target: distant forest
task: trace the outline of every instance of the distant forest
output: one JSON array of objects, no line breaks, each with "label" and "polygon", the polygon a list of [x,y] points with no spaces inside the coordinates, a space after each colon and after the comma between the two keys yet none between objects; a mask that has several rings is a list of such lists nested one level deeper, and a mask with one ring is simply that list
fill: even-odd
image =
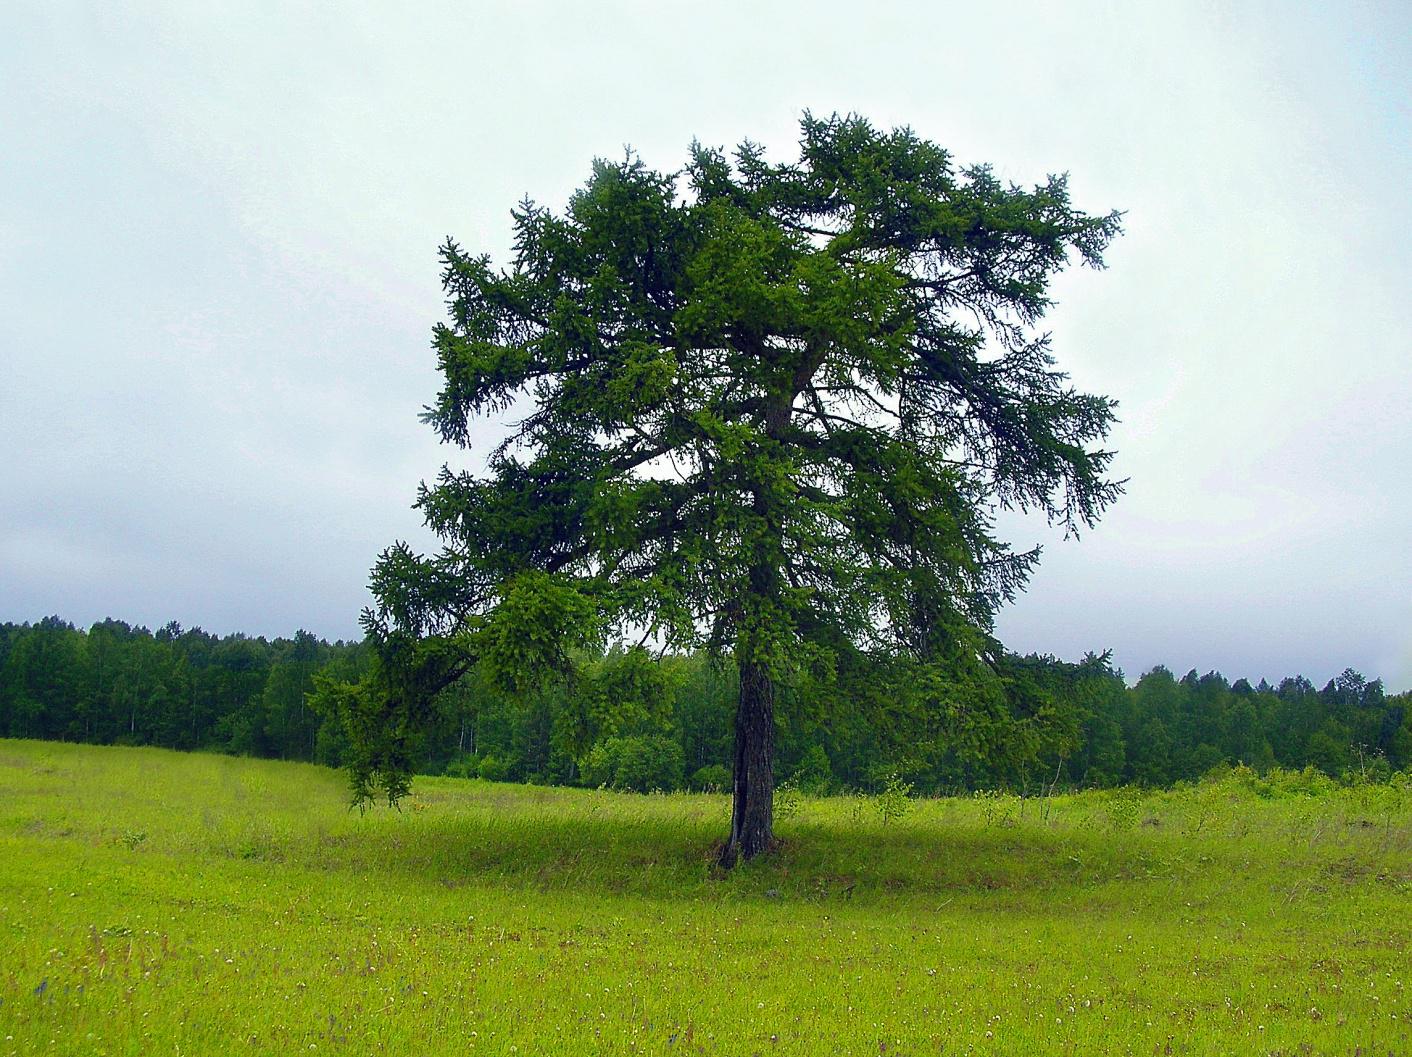
[{"label": "distant forest", "polygon": [[[1348,670],[1321,689],[1298,675],[1272,685],[1156,667],[1130,687],[1105,657],[1091,655],[1079,663],[1005,654],[993,663],[1011,706],[1035,719],[1032,743],[1022,752],[993,751],[960,755],[941,731],[893,730],[852,709],[830,709],[799,690],[791,708],[786,689],[778,738],[778,774],[797,787],[816,792],[874,788],[896,774],[924,793],[989,788],[1160,786],[1197,778],[1223,765],[1317,769],[1335,777],[1380,777],[1412,767],[1412,694],[1386,695],[1380,682]],[[356,680],[370,661],[362,643],[326,642],[300,630],[293,638],[219,637],[172,623],[154,632],[110,618],[84,631],[54,616],[32,624],[0,624],[0,736],[204,750],[341,765],[347,746],[339,720],[312,709],[308,698],[318,679]],[[658,658],[633,650],[585,658],[578,684],[509,697],[469,677],[443,693],[421,748],[421,771],[548,784],[606,785],[637,790],[728,787],[735,674],[695,655]]]}]

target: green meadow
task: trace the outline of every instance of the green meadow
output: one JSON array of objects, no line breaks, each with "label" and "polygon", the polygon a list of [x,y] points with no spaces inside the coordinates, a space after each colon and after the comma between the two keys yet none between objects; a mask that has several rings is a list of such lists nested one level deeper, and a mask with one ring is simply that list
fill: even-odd
[{"label": "green meadow", "polygon": [[0,740],[0,1054],[878,1054],[1412,1054],[1412,792],[1405,783],[1339,787],[1317,776],[1242,772],[1173,792],[1090,792],[1038,800],[992,795],[922,801],[782,796],[779,852],[726,874],[711,865],[730,810],[725,796],[654,796],[421,777],[401,810],[350,811],[344,776],[317,766],[155,750]]}]

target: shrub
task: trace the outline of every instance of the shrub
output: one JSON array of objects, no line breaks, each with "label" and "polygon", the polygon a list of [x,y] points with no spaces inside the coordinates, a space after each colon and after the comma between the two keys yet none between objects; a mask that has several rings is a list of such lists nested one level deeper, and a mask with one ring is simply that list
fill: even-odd
[{"label": "shrub", "polygon": [[802,807],[802,794],[792,779],[777,786],[774,792],[773,809],[773,817],[775,821],[781,822],[790,820],[798,815]]},{"label": "shrub", "polygon": [[1131,787],[1123,787],[1113,791],[1108,797],[1106,805],[1106,814],[1110,828],[1116,833],[1125,833],[1135,828],[1139,821],[1142,799],[1141,792]]},{"label": "shrub", "polygon": [[610,737],[594,745],[580,765],[585,784],[639,792],[671,791],[681,788],[684,783],[684,756],[681,746],[675,739],[659,736]]},{"label": "shrub", "polygon": [[711,764],[699,768],[691,777],[689,784],[692,789],[697,791],[718,793],[730,791],[732,785],[732,776],[730,770],[721,764]]},{"label": "shrub", "polygon": [[489,781],[504,781],[508,778],[511,768],[510,762],[500,760],[492,755],[487,755],[480,759],[477,770],[480,778]]},{"label": "shrub", "polygon": [[811,795],[820,796],[825,795],[833,788],[834,778],[829,758],[822,745],[814,744],[804,754],[789,781],[800,790]]},{"label": "shrub", "polygon": [[874,799],[883,824],[888,825],[901,819],[910,809],[912,805],[911,799],[912,787],[911,783],[905,782],[898,774],[893,774],[888,777],[884,786]]},{"label": "shrub", "polygon": [[997,826],[1013,826],[1017,824],[1020,802],[1018,798],[998,790],[982,790],[975,793],[974,798],[980,806],[983,824],[988,827]]},{"label": "shrub", "polygon": [[480,776],[480,769],[481,759],[473,754],[458,754],[447,763],[445,770],[446,776],[462,778],[474,778]]},{"label": "shrub", "polygon": [[1267,778],[1272,790],[1276,795],[1317,797],[1327,795],[1338,788],[1337,783],[1327,774],[1310,764],[1300,771],[1284,771],[1272,772]]}]

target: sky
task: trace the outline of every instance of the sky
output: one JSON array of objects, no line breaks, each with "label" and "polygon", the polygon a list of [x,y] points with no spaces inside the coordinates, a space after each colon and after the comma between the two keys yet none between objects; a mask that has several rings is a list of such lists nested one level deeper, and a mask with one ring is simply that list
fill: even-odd
[{"label": "sky", "polygon": [[0,9],[0,597],[0,622],[58,614],[84,627],[108,615],[154,627],[172,620],[213,631],[356,638],[369,567],[393,539],[433,545],[411,505],[417,483],[465,456],[439,445],[417,416],[439,388],[429,334],[444,312],[435,251],[446,236],[505,261],[512,205],[525,196],[557,209],[587,176],[591,160],[633,147],[655,168],[677,169],[692,139],[727,147],[749,137],[782,161],[795,155],[800,113],[858,112],[882,127],[903,125],[1016,183],[1067,171],[1080,209],[1127,211],[1106,270],[1066,272],[1048,320],[1058,361],[1081,387],[1117,398],[1121,420],[1110,439],[1128,494],[1077,541],[1024,517],[1003,516],[1002,533],[1018,547],[1046,547],[1028,592],[998,619],[1006,646],[1073,659],[1106,649],[1131,678],[1155,665],[1275,680],[1299,672],[1321,684],[1349,665],[1397,690],[1412,688],[1412,209],[1412,9],[1403,4],[828,3],[83,4],[18,0]]}]

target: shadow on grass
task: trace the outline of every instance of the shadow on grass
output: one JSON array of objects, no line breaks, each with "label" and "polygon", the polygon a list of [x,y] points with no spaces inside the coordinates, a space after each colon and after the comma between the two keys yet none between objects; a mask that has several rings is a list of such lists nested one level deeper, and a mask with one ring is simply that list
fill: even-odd
[{"label": "shadow on grass", "polygon": [[[779,823],[780,849],[726,874],[715,866],[715,854],[729,826],[729,801],[725,796],[685,795],[652,796],[447,779],[419,779],[402,810],[349,811],[345,780],[336,772],[314,766],[139,749],[99,748],[10,742],[0,752],[0,832],[28,841],[87,843],[132,855],[289,865],[310,870],[384,876],[430,886],[632,894],[671,900],[729,898],[833,901],[860,898],[957,900],[1000,908],[1083,891],[1089,900],[1102,885],[1214,873],[1258,883],[1249,867],[1253,847],[1279,847],[1283,869],[1311,869],[1330,857],[1351,856],[1361,875],[1395,874],[1410,837],[1403,815],[1392,828],[1334,825],[1340,816],[1321,802],[1226,801],[1199,833],[1182,824],[1190,799],[1148,799],[1136,825],[1116,833],[1109,798],[1089,797],[1079,811],[1065,801],[1059,823],[994,815],[970,800],[924,803],[898,824],[852,814],[842,801],[808,802],[800,816]],[[1146,825],[1148,810],[1163,810],[1162,825]]]},{"label": "shadow on grass", "polygon": [[571,890],[670,898],[717,898],[727,895],[795,900],[847,900],[862,896],[1022,895],[1160,875],[1171,866],[1146,839],[1115,841],[1101,834],[964,828],[915,829],[794,823],[781,828],[782,841],[775,852],[728,872],[716,866],[716,854],[725,833],[726,818],[684,818],[647,814],[626,818],[620,810],[566,817],[550,808],[542,812],[436,816],[387,813],[355,819],[312,844],[270,849],[281,857],[315,868],[377,872],[449,887],[489,885],[547,891]]}]

